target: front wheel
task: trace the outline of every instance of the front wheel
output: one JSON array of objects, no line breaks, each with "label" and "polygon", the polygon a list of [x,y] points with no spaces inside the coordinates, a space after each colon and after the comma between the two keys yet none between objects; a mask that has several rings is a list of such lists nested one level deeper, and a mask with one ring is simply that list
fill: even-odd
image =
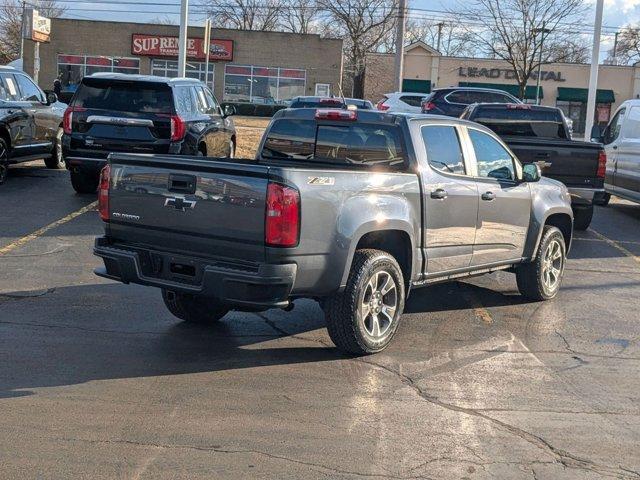
[{"label": "front wheel", "polygon": [[8,164],[9,152],[6,141],[0,137],[0,184],[5,183],[8,173]]},{"label": "front wheel", "polygon": [[362,355],[381,351],[387,347],[396,332],[404,306],[405,296],[402,271],[393,256],[380,250],[364,249],[356,251],[345,290],[330,297],[325,303],[325,314],[329,336],[338,348],[347,353]]},{"label": "front wheel", "polygon": [[62,128],[59,128],[53,143],[52,151],[50,157],[44,159],[45,164],[47,168],[52,169],[60,169],[65,167],[64,159],[62,153],[62,140],[63,132]]},{"label": "front wheel", "polygon": [[71,171],[70,174],[71,182],[72,186],[77,193],[82,194],[86,194],[95,193],[97,189],[99,181],[98,175],[94,175],[89,173],[83,172],[77,172]]},{"label": "front wheel", "polygon": [[518,288],[521,294],[535,301],[548,300],[554,298],[559,291],[566,262],[566,248],[563,235],[558,228],[548,225],[544,228],[537,256],[532,262],[521,265],[516,270],[516,277]]},{"label": "front wheel", "polygon": [[214,300],[209,298],[175,292],[170,290],[162,289],[162,297],[166,307],[175,317],[188,322],[202,324],[209,324],[217,322],[228,313],[229,309]]}]

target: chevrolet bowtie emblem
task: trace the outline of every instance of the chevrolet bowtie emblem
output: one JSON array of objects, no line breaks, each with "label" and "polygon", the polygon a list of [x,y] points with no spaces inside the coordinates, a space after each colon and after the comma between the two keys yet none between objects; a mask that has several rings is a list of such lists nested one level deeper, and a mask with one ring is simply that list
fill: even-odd
[{"label": "chevrolet bowtie emblem", "polygon": [[170,197],[165,200],[164,206],[166,207],[173,208],[177,210],[186,211],[186,209],[193,209],[197,202],[194,200],[187,200],[181,197]]}]

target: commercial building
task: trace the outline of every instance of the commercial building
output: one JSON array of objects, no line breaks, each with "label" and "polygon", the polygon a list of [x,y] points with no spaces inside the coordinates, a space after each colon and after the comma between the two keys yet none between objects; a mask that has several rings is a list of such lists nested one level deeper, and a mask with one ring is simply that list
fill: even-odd
[{"label": "commercial building", "polygon": [[[444,56],[423,42],[417,42],[405,47],[403,91],[430,93],[432,88],[454,86],[476,86],[502,89],[517,96],[520,92],[513,72],[507,62],[495,59],[460,58]],[[539,94],[542,105],[557,106],[572,120],[575,133],[584,133],[586,114],[587,93],[590,67],[586,64],[554,63],[543,65],[541,69]],[[601,65],[599,71],[595,124],[606,124],[619,104],[628,99],[640,98],[640,64],[632,66]],[[375,102],[385,94],[394,90],[394,55],[372,53],[367,56],[365,76],[365,97]],[[535,103],[537,71],[528,82],[525,101]]]},{"label": "commercial building", "polygon": [[[209,72],[207,82],[220,101],[280,104],[297,95],[330,94],[337,91],[342,71],[342,40],[322,38],[318,35],[297,34],[278,32],[230,30],[214,28],[212,32]],[[42,43],[40,47],[40,64],[38,82],[43,89],[51,89],[55,79],[60,78],[64,90],[73,91],[83,76],[98,72],[117,72],[129,74],[149,74],[176,77],[179,26],[66,19],[52,19],[50,43]],[[205,56],[203,52],[204,28],[190,27],[188,31],[188,53],[187,76],[205,80]],[[33,75],[34,65],[34,43],[25,40],[24,70]]]}]

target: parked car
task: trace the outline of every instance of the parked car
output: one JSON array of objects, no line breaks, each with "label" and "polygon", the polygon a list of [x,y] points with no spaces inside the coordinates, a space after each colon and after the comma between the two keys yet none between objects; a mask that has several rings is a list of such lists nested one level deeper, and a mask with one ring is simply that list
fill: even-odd
[{"label": "parked car", "polygon": [[567,186],[571,195],[575,229],[586,230],[592,221],[594,196],[603,192],[603,184],[607,157],[601,144],[573,140],[564,116],[560,108],[522,104],[475,104],[468,107],[460,117],[483,124],[498,134],[525,165],[534,163],[540,166],[544,176],[558,180]]},{"label": "parked car", "polygon": [[59,103],[55,94],[46,94],[37,86],[27,74],[11,67],[0,67],[0,185],[7,179],[9,165],[43,158],[47,167],[55,169],[63,167],[63,160],[61,152],[62,118],[66,105]]},{"label": "parked car", "polygon": [[[383,114],[375,111],[334,109],[287,109],[276,113],[260,143],[255,160],[203,160],[193,157],[176,158],[164,155],[113,154],[102,173],[99,191],[99,212],[105,222],[105,235],[96,240],[94,253],[105,260],[97,275],[119,281],[159,287],[169,312],[188,322],[216,322],[230,310],[291,309],[293,298],[316,298],[324,308],[329,334],[339,349],[356,354],[379,352],[387,346],[396,331],[406,297],[413,288],[499,270],[514,270],[520,293],[537,301],[553,298],[558,292],[572,235],[572,213],[568,190],[560,182],[540,177],[539,166],[522,165],[501,139],[486,127],[462,120],[425,115]],[[137,193],[133,185],[147,185],[152,177],[161,193]],[[226,203],[213,200],[221,191],[245,201]],[[211,200],[203,199],[202,190],[210,192]]]},{"label": "parked car", "polygon": [[391,113],[403,112],[414,113],[420,113],[421,100],[428,94],[416,92],[395,92],[385,94],[381,100],[377,103],[376,108],[380,111]]},{"label": "parked car", "polygon": [[289,108],[345,108],[349,106],[356,107],[359,109],[374,109],[373,105],[370,101],[366,100],[352,98],[332,97],[304,96],[300,96],[292,98]]},{"label": "parked car", "polygon": [[459,117],[462,113],[470,104],[479,103],[499,103],[518,104],[522,103],[520,100],[504,91],[495,89],[468,87],[452,87],[436,89],[421,101],[421,113],[444,115],[455,117]]},{"label": "parked car", "polygon": [[640,202],[640,100],[627,100],[618,108],[601,136],[595,139],[603,143],[607,156],[607,160],[604,187],[605,193],[597,197],[596,204],[607,205],[612,194],[636,202]]},{"label": "parked car", "polygon": [[231,157],[235,155],[236,133],[232,119],[227,118],[235,112],[234,106],[226,106],[224,112],[212,92],[199,80],[183,78],[171,79],[152,76],[105,73],[84,77],[64,115],[63,154],[70,172],[72,187],[79,193],[91,193],[97,190],[100,170],[106,163],[107,156],[112,152],[124,152]]}]

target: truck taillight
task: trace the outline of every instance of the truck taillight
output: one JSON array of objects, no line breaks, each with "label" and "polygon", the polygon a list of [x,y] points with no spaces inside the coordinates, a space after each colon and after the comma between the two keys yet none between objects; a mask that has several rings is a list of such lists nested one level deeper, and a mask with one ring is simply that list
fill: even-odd
[{"label": "truck taillight", "polygon": [[108,222],[109,220],[109,197],[110,175],[110,165],[108,164],[101,170],[98,194],[98,208],[100,217],[103,221]]},{"label": "truck taillight", "polygon": [[436,106],[433,102],[427,101],[426,102],[422,102],[421,107],[422,105],[422,112],[427,112],[432,110],[436,108]]},{"label": "truck taillight", "polygon": [[186,134],[186,124],[184,120],[178,115],[173,115],[170,117],[171,127],[171,142],[179,141],[183,140]]},{"label": "truck taillight", "polygon": [[76,112],[86,111],[86,109],[82,107],[70,106],[65,111],[63,115],[63,130],[65,134],[72,134],[72,129],[73,113]]},{"label": "truck taillight", "polygon": [[607,159],[606,154],[604,150],[600,150],[598,160],[597,177],[600,178],[605,178],[606,171],[606,167]]},{"label": "truck taillight", "polygon": [[297,245],[299,240],[300,226],[300,198],[298,190],[292,187],[270,182],[267,189],[267,195],[265,219],[265,242],[268,246],[281,247],[292,247]]},{"label": "truck taillight", "polygon": [[329,109],[317,109],[315,115],[315,119],[322,120],[338,120],[353,121],[357,120],[357,110]]},{"label": "truck taillight", "polygon": [[380,111],[385,111],[389,109],[390,107],[387,105],[385,105],[385,101],[387,100],[386,98],[381,100],[377,103],[376,108]]}]

